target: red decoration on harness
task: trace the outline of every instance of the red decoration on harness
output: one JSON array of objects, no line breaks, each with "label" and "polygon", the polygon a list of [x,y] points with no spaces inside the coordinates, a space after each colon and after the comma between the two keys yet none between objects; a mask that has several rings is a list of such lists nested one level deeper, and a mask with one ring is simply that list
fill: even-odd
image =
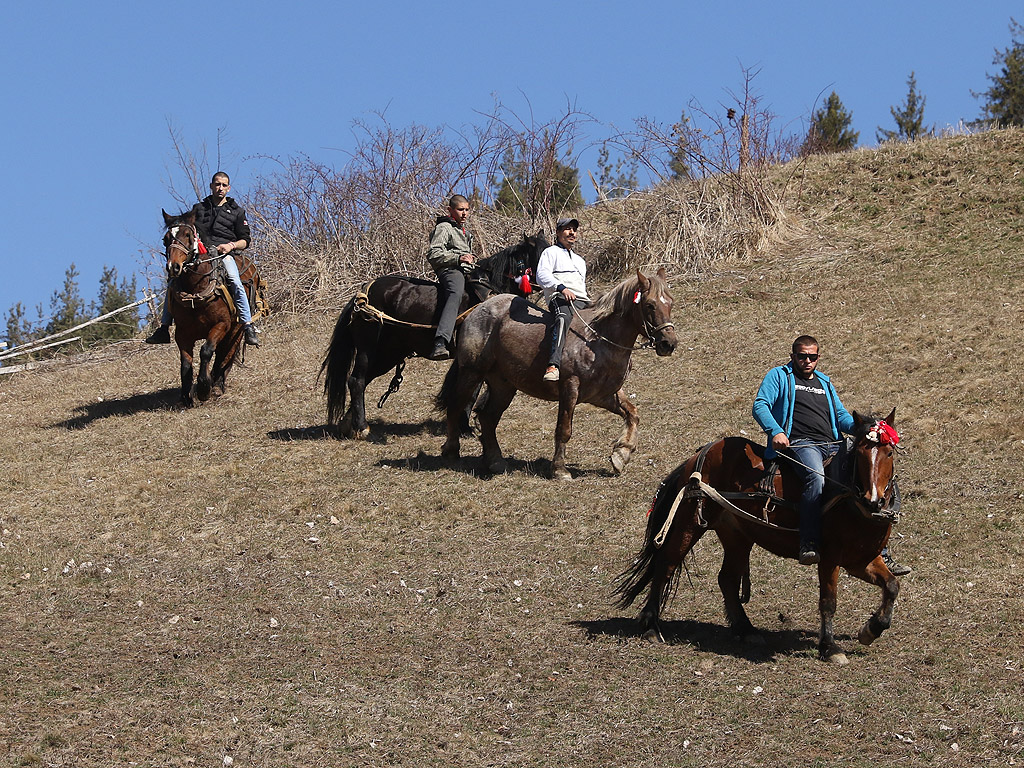
[{"label": "red decoration on harness", "polygon": [[899,435],[895,428],[887,424],[884,420],[880,420],[876,426],[879,438],[879,443],[884,444],[897,445],[900,439]]},{"label": "red decoration on harness", "polygon": [[197,248],[197,252],[201,255],[205,255],[207,253],[207,249],[201,239],[200,240],[197,235],[196,244]]},{"label": "red decoration on harness", "polygon": [[519,279],[519,286],[520,290],[524,295],[528,295],[532,293],[532,287],[529,276],[528,272],[522,275]]},{"label": "red decoration on harness", "polygon": [[635,304],[639,304],[641,299],[641,292],[639,289],[635,294],[633,299],[633,303]]}]

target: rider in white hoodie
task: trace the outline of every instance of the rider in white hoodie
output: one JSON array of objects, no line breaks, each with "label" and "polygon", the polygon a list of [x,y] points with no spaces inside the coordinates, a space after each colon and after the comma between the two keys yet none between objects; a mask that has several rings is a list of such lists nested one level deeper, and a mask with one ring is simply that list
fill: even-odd
[{"label": "rider in white hoodie", "polygon": [[586,264],[583,257],[573,251],[572,247],[576,242],[579,223],[576,218],[563,218],[558,221],[556,227],[556,244],[549,247],[542,252],[537,269],[537,280],[543,289],[545,298],[555,316],[549,364],[542,378],[546,381],[558,381],[561,358],[567,332],[571,322],[574,309],[578,310],[589,306],[590,300],[585,287],[586,273]]}]

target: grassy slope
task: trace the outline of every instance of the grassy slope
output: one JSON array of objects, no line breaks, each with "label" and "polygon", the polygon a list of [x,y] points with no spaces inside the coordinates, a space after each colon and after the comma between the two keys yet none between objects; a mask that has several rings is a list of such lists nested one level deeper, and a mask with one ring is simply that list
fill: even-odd
[{"label": "grassy slope", "polygon": [[[413,360],[401,392],[380,413],[367,444],[325,440],[315,374],[332,318],[276,318],[246,369],[233,372],[225,399],[184,413],[172,408],[177,367],[172,350],[148,348],[57,370],[0,379],[0,441],[5,480],[0,489],[0,658],[0,738],[12,765],[219,765],[227,753],[240,765],[758,765],[902,764],[974,765],[1020,757],[1024,693],[1020,597],[1024,436],[1019,348],[1024,304],[1019,276],[1024,134],[1007,132],[821,158],[789,170],[788,203],[806,235],[759,258],[674,287],[680,348],[669,361],[638,354],[628,387],[641,409],[641,451],[621,478],[607,476],[607,452],[618,430],[614,417],[581,408],[569,454],[579,477],[563,485],[544,479],[555,411],[547,404],[517,399],[499,432],[513,471],[491,480],[441,466],[428,402],[445,369]],[[610,582],[639,544],[646,505],[660,478],[702,441],[751,427],[750,397],[766,367],[784,359],[791,338],[814,332],[848,406],[886,411],[895,404],[907,448],[900,465],[907,514],[894,549],[916,569],[905,581],[893,629],[868,650],[850,638],[879,599],[874,590],[844,577],[836,626],[853,662],[841,670],[815,660],[816,590],[812,571],[755,553],[750,616],[767,636],[764,648],[737,645],[722,625],[715,575],[720,549],[710,536],[696,549],[694,574],[667,610],[670,647],[651,646],[629,635],[629,617],[609,607]]]}]

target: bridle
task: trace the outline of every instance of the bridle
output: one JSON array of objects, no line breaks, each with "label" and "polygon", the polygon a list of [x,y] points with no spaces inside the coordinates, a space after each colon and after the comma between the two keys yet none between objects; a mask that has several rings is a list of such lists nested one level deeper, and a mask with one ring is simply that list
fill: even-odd
[{"label": "bridle", "polygon": [[[182,264],[182,273],[196,270],[201,264],[215,261],[217,256],[201,259],[201,255],[207,252],[201,241],[197,228],[193,225],[183,224],[176,224],[167,231],[172,240],[166,245],[165,255],[169,263],[171,250],[176,248],[189,256]],[[192,247],[190,248],[179,237],[178,233],[181,228],[185,228],[192,233]]]},{"label": "bridle", "polygon": [[[637,350],[654,348],[657,343],[655,336],[670,328],[674,330],[674,323],[668,322],[657,325],[647,319],[642,306],[638,307],[640,314],[642,335],[647,339],[646,343],[633,347],[627,347],[616,343],[607,338],[586,322],[574,304],[570,302],[573,312],[583,325],[603,341],[617,348],[633,351]],[[645,293],[641,288],[635,292],[632,304],[641,305]]]}]

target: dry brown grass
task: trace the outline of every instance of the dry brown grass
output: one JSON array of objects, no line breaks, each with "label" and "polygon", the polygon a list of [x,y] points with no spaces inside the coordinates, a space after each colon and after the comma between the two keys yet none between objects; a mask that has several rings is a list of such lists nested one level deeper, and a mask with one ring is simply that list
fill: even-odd
[{"label": "dry brown grass", "polygon": [[[620,478],[605,471],[618,422],[603,412],[581,407],[569,453],[577,478],[561,485],[545,479],[555,415],[550,404],[517,398],[499,431],[512,471],[489,480],[476,476],[472,458],[456,469],[442,466],[431,401],[445,368],[415,359],[401,391],[376,416],[368,443],[327,439],[316,373],[334,316],[275,316],[266,323],[263,347],[230,376],[226,397],[186,412],[175,409],[177,364],[170,348],[141,348],[107,358],[0,379],[4,482],[0,489],[0,576],[4,584],[0,732],[8,765],[221,765],[229,755],[236,766],[550,766],[979,765],[1020,763],[1024,729],[1021,584],[1024,426],[1019,355],[1024,301],[1019,277],[1022,133],[1004,132],[823,158],[805,166],[800,206],[789,211],[807,234],[754,256],[726,260],[696,279],[680,269],[674,284],[679,349],[669,360],[638,354],[628,386],[641,411],[641,451]],[[640,544],[646,508],[659,480],[699,443],[753,427],[749,402],[765,368],[785,358],[790,339],[807,330],[823,341],[823,369],[834,375],[847,406],[897,411],[907,450],[899,459],[906,513],[893,548],[916,569],[904,582],[892,630],[867,650],[850,637],[879,599],[873,588],[843,577],[836,629],[853,662],[838,669],[816,660],[816,585],[812,571],[756,553],[750,616],[767,640],[761,648],[737,644],[724,627],[715,577],[721,548],[708,536],[697,548],[692,576],[666,611],[671,646],[652,646],[631,635],[631,617],[609,607],[612,581]]]}]

